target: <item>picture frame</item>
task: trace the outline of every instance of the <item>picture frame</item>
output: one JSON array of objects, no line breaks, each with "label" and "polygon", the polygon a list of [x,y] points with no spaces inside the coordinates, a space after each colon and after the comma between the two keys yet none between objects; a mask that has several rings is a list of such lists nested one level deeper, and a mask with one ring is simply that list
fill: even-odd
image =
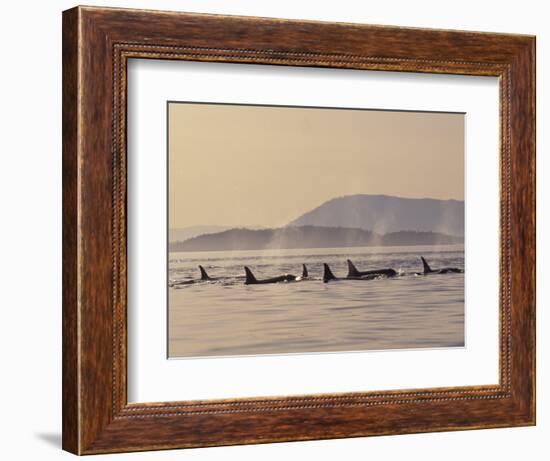
[{"label": "picture frame", "polygon": [[[76,6],[63,14],[63,449],[76,454],[88,454],[348,437],[535,425],[535,40],[532,36],[256,18]],[[488,386],[464,386],[246,398],[138,403],[128,403],[127,294],[127,66],[130,59],[169,60],[441,74],[499,77],[500,236],[499,279],[499,384]]]}]

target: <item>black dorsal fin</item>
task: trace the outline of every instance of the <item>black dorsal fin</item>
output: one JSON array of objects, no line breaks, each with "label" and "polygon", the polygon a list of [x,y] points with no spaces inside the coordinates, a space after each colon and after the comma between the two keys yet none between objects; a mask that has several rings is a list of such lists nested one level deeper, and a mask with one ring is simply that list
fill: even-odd
[{"label": "black dorsal fin", "polygon": [[361,275],[353,263],[350,259],[347,259],[348,269],[348,277],[356,277]]},{"label": "black dorsal fin", "polygon": [[323,282],[328,282],[328,281],[336,279],[336,278],[332,272],[328,264],[324,263],[324,267]]},{"label": "black dorsal fin", "polygon": [[201,274],[201,280],[210,280],[210,278],[207,273],[203,266],[200,265],[198,266]]},{"label": "black dorsal fin", "polygon": [[426,274],[432,272],[433,272],[429,265],[423,256],[421,256],[421,258],[423,265],[424,274]]},{"label": "black dorsal fin", "polygon": [[257,280],[251,270],[246,266],[244,266],[246,277],[246,279],[245,283],[248,284],[252,284],[257,283]]},{"label": "black dorsal fin", "polygon": [[303,264],[302,278],[307,278],[308,276],[308,272],[307,268],[305,264]]}]

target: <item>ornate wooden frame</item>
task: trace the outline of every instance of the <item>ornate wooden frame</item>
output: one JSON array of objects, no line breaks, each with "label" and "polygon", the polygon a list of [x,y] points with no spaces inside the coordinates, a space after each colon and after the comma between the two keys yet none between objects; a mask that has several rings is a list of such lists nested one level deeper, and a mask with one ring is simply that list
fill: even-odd
[{"label": "ornate wooden frame", "polygon": [[[79,7],[63,12],[63,449],[83,454],[361,436],[528,425],[535,424],[535,38],[531,36],[390,27],[86,7]],[[131,58],[207,61],[498,76],[500,81],[501,246],[500,267],[500,381],[498,385],[270,398],[129,404],[126,398],[126,227],[125,214],[126,186],[126,63]]]}]

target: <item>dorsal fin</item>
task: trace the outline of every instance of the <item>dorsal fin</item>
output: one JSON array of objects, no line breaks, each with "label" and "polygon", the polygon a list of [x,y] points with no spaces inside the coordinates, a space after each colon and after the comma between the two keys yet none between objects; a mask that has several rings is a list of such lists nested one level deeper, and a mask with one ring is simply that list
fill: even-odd
[{"label": "dorsal fin", "polygon": [[198,266],[201,274],[201,280],[210,280],[210,278],[207,273],[203,266],[200,265]]},{"label": "dorsal fin", "polygon": [[302,278],[307,278],[308,276],[308,272],[307,268],[305,264],[303,264]]},{"label": "dorsal fin", "polygon": [[332,272],[328,264],[324,263],[324,267],[323,282],[328,282],[328,281],[336,279],[336,278]]},{"label": "dorsal fin", "polygon": [[257,280],[251,270],[246,266],[244,266],[246,277],[245,284],[252,284],[257,283]]},{"label": "dorsal fin", "polygon": [[360,276],[360,273],[350,259],[347,259],[348,269],[348,277],[353,277]]},{"label": "dorsal fin", "polygon": [[432,270],[427,262],[423,256],[421,256],[421,258],[423,265],[424,274],[426,274],[432,272]]}]

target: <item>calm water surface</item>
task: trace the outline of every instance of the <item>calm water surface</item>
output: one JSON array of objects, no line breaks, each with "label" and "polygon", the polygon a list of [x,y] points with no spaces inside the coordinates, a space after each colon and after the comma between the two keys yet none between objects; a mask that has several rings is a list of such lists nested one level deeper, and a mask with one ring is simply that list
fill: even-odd
[{"label": "calm water surface", "polygon": [[[174,283],[200,278],[197,264],[203,265],[211,277],[218,280],[169,287],[168,357],[186,357],[351,351],[413,348],[458,347],[464,346],[464,274],[433,274],[428,276],[414,275],[423,270],[419,255],[425,256],[432,268],[447,266],[464,268],[464,245],[447,246],[381,247],[217,252],[169,253],[169,279]],[[363,281],[347,280],[322,283],[322,263],[327,262],[336,276],[346,277],[347,271],[346,258],[351,259],[360,270],[391,267],[400,272],[398,277]],[[302,262],[308,266],[309,280],[262,285],[244,285],[244,265],[249,266],[259,280],[287,273],[301,275]]]}]

